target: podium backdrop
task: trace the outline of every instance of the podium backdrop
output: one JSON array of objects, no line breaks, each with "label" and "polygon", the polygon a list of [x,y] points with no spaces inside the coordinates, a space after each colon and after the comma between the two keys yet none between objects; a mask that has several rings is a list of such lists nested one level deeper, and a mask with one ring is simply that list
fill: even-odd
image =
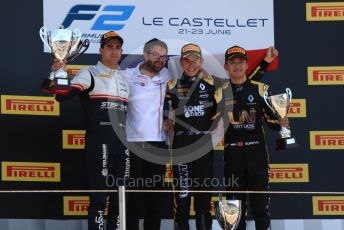
[{"label": "podium backdrop", "polygon": [[[344,185],[341,178],[344,173],[344,124],[343,119],[344,109],[342,104],[344,77],[343,47],[344,35],[343,29],[344,11],[344,2],[306,1],[288,1],[276,0],[273,4],[274,14],[272,39],[267,39],[264,34],[258,33],[244,41],[248,43],[262,40],[273,42],[279,51],[279,66],[276,72],[266,74],[262,80],[270,85],[273,94],[282,93],[287,86],[292,89],[294,99],[290,109],[291,129],[299,144],[298,148],[278,152],[274,150],[274,141],[278,136],[274,133],[268,133],[271,169],[271,191],[329,191],[344,192]],[[1,15],[1,68],[0,87],[1,103],[0,126],[0,190],[80,189],[87,189],[86,171],[82,149],[84,142],[84,119],[78,97],[61,105],[39,89],[42,80],[48,76],[51,62],[51,54],[43,52],[43,44],[39,37],[38,30],[43,24],[43,1],[32,1],[6,0],[3,5]],[[24,194],[0,193],[0,218],[25,218],[56,219],[85,218],[88,201],[87,194],[35,193]],[[327,194],[273,194],[271,198],[271,214],[274,219],[340,218],[344,213],[344,196]],[[87,54],[81,56],[73,65],[93,65],[99,59],[97,54]],[[230,35],[222,38],[223,52],[228,47],[234,45]],[[135,64],[140,57],[130,55],[122,67]],[[216,150],[215,168],[221,164],[221,150]],[[141,46],[145,41],[136,34],[126,34],[125,37],[133,36]],[[171,203],[167,202],[165,218],[170,218]],[[150,37],[159,37],[160,27],[156,26]],[[151,6],[148,0],[146,7],[162,8],[164,4]],[[81,66],[70,66],[70,73],[79,68]],[[190,14],[197,14],[197,5],[195,5]],[[164,17],[156,10],[157,17]],[[85,0],[85,4],[91,4],[91,1]],[[176,5],[183,2],[174,1]],[[192,41],[197,43],[197,37]]]}]

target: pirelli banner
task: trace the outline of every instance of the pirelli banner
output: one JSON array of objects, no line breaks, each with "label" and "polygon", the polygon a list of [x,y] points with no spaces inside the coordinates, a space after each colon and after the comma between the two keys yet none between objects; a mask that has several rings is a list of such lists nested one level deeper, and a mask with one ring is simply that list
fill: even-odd
[{"label": "pirelli banner", "polygon": [[49,163],[27,162],[9,162],[1,161],[2,177],[2,181],[24,181],[47,182],[61,182],[60,173],[60,163]]},{"label": "pirelli banner", "polygon": [[[82,39],[89,39],[91,43],[89,50],[67,66],[68,75],[72,77],[82,68],[96,63],[99,59],[98,51],[101,34],[109,30],[115,30],[124,38],[122,68],[132,67],[142,60],[142,47],[145,42],[155,37],[165,40],[169,47],[169,55],[179,63],[180,48],[188,42],[198,43],[205,54],[223,58],[226,48],[239,44],[250,51],[264,49],[273,45],[280,51],[277,71],[266,73],[260,81],[268,84],[273,95],[283,93],[289,87],[293,94],[288,113],[292,133],[298,144],[298,148],[275,151],[275,141],[280,134],[265,127],[270,164],[269,178],[271,190],[284,192],[271,195],[271,215],[273,219],[341,218],[344,212],[343,195],[329,192],[344,192],[344,184],[341,179],[344,159],[344,109],[342,105],[344,84],[343,44],[344,38],[343,22],[344,18],[344,2],[313,1],[233,0],[203,1],[192,0],[188,1],[124,0],[113,1],[109,0],[97,1],[93,0],[31,1],[12,0],[13,4],[20,6],[15,14],[4,4],[2,31],[0,93],[0,190],[33,190],[88,189],[88,183],[84,152],[85,142],[85,117],[78,97],[60,104],[39,89],[42,80],[50,75],[51,55],[40,40],[38,31],[41,26],[53,29],[60,25],[72,30],[78,27],[82,32]],[[0,218],[23,218],[56,219],[85,218],[89,202],[87,193],[0,193]],[[219,138],[215,147],[214,166],[214,177],[222,179],[224,140]],[[165,206],[164,219],[172,219],[172,195],[160,202]],[[173,181],[171,165],[167,165],[164,180],[169,187]],[[220,70],[227,76],[223,68],[223,61],[217,58],[218,64],[207,71]],[[214,193],[211,207],[217,198]],[[306,191],[315,192],[311,194],[301,194]]]},{"label": "pirelli banner", "polygon": [[314,3],[306,3],[306,13],[307,21],[333,21],[344,20],[344,14],[343,12],[344,6],[343,2],[318,2]]},{"label": "pirelli banner", "polygon": [[54,97],[47,97],[29,96],[7,95],[1,95],[1,113],[4,114],[27,115],[55,116],[59,116],[59,103],[55,101]]}]

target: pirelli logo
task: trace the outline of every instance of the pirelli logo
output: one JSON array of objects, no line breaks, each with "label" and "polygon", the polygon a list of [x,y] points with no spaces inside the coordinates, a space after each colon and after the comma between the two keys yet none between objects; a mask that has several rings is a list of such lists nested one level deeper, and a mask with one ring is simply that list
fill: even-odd
[{"label": "pirelli logo", "polygon": [[314,196],[312,197],[313,205],[313,215],[344,215],[344,196]]},{"label": "pirelli logo", "polygon": [[197,46],[191,44],[186,46],[182,49],[182,52],[193,51],[200,52],[200,48]]},{"label": "pirelli logo", "polygon": [[59,103],[52,97],[28,96],[3,95],[1,95],[1,113],[4,114],[30,115],[42,115],[59,116],[60,112]]},{"label": "pirelli logo", "polygon": [[270,182],[275,183],[296,183],[309,182],[309,173],[308,164],[270,164],[269,178]]},{"label": "pirelli logo", "polygon": [[310,131],[310,149],[317,150],[325,150],[325,149],[329,150],[344,149],[344,131]]},{"label": "pirelli logo", "polygon": [[343,85],[344,83],[344,66],[335,66],[331,67],[308,67],[308,85]]},{"label": "pirelli logo", "polygon": [[[63,207],[64,211],[63,212],[65,216],[86,216],[88,212],[89,202],[89,197],[87,196],[64,196],[63,199]],[[108,208],[106,208],[104,214],[107,215]],[[108,207],[108,203],[107,201],[107,205]]]},{"label": "pirelli logo", "polygon": [[86,131],[84,130],[63,130],[62,133],[62,139],[63,149],[84,149],[85,143],[85,135]]},{"label": "pirelli logo", "polygon": [[224,138],[222,138],[220,142],[214,147],[214,150],[224,150]]},{"label": "pirelli logo", "polygon": [[2,172],[2,181],[24,181],[47,182],[61,182],[60,175],[60,163],[49,163],[27,162],[1,162]]},{"label": "pirelli logo", "polygon": [[63,197],[64,215],[69,216],[82,216],[87,215],[87,213],[89,205],[89,197],[87,196],[65,196]]},{"label": "pirelli logo", "polygon": [[73,78],[80,70],[89,66],[90,65],[66,65],[67,72],[69,77]]},{"label": "pirelli logo", "polygon": [[306,17],[307,21],[337,21],[344,20],[344,2],[323,2],[321,3],[306,3]]},{"label": "pirelli logo", "polygon": [[290,104],[288,115],[288,117],[294,118],[297,117],[305,117],[307,116],[306,111],[306,99],[292,99],[292,100]]}]

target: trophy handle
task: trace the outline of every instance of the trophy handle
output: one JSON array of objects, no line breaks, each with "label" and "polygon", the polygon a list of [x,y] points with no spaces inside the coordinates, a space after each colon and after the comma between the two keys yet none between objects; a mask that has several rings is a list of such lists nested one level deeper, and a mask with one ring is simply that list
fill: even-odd
[{"label": "trophy handle", "polygon": [[291,92],[290,88],[286,88],[286,92],[288,97],[288,104],[286,110],[287,108],[287,113],[289,111],[290,103],[292,99],[292,90]]},{"label": "trophy handle", "polygon": [[71,47],[71,50],[73,50],[77,49],[77,47],[81,39],[81,31],[78,29],[74,29],[73,34],[73,43]]},{"label": "trophy handle", "polygon": [[50,51],[51,49],[51,48],[49,44],[46,39],[46,36],[48,36],[48,29],[45,27],[41,27],[39,32],[40,36],[40,37],[42,41],[49,49]]},{"label": "trophy handle", "polygon": [[224,229],[225,227],[225,223],[221,213],[220,206],[220,200],[216,202],[215,203],[215,215],[218,221],[219,226],[220,224],[221,229]]},{"label": "trophy handle", "polygon": [[286,88],[286,94],[287,92],[289,103],[292,99],[292,93],[290,89],[291,88]]},{"label": "trophy handle", "polygon": [[[88,39],[83,40],[85,41],[80,41],[75,51],[71,56],[67,58],[67,62],[71,62],[80,55],[84,53],[85,53],[85,52],[89,47],[90,43]],[[84,48],[83,50],[81,49]]]},{"label": "trophy handle", "polygon": [[271,110],[271,111],[275,111],[274,110],[270,105],[269,101],[267,100],[269,100],[268,96],[268,92],[266,90],[264,93],[263,99],[264,97],[264,100],[267,105]]},{"label": "trophy handle", "polygon": [[85,39],[82,43],[82,47],[84,47],[84,50],[79,53],[79,55],[85,53],[85,51],[89,48],[90,42],[88,39]]}]

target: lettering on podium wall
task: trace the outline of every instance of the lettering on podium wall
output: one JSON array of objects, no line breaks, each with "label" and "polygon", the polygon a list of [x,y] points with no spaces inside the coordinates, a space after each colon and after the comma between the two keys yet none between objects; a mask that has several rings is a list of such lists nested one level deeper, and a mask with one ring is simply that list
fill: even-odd
[{"label": "lettering on podium wall", "polygon": [[316,3],[312,2],[314,3],[306,3],[306,17],[307,21],[339,21],[344,20],[344,2],[324,2]]},{"label": "lettering on podium wall", "polygon": [[4,114],[28,115],[37,115],[56,116],[60,116],[60,111],[59,104],[54,97],[29,96],[5,95],[1,95],[1,113]]},{"label": "lettering on podium wall", "polygon": [[309,171],[308,164],[269,164],[270,168],[269,175],[269,179],[270,183],[296,183],[309,182]]},{"label": "lettering on podium wall", "polygon": [[313,205],[313,215],[344,215],[344,196],[314,196],[312,197]]},{"label": "lettering on podium wall", "polygon": [[298,117],[303,118],[307,117],[306,108],[306,99],[292,99],[289,109],[287,117],[288,116],[290,118],[296,118]]},{"label": "lettering on podium wall", "polygon": [[331,150],[344,149],[344,131],[310,131],[310,149],[315,150]]},{"label": "lettering on podium wall", "polygon": [[[89,196],[64,196],[63,199],[63,212],[65,216],[86,216],[88,212],[89,202]],[[108,206],[109,202],[107,200],[107,205],[104,214],[107,215],[108,210]]]},{"label": "lettering on podium wall", "polygon": [[62,145],[63,149],[84,149],[85,145],[85,135],[86,131],[84,130],[63,130],[62,133]]},{"label": "lettering on podium wall", "polygon": [[27,162],[1,162],[2,174],[2,181],[23,181],[46,182],[61,182],[60,173],[60,163],[49,163]]},{"label": "lettering on podium wall", "polygon": [[343,85],[344,83],[344,66],[336,66],[328,67],[330,66],[326,66],[324,67],[308,67],[308,85]]}]

